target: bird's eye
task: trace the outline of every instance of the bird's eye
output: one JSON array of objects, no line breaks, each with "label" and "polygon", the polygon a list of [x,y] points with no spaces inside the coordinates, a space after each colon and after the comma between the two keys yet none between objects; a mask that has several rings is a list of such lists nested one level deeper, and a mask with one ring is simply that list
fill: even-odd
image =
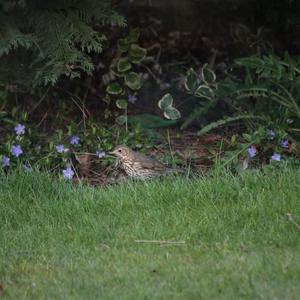
[{"label": "bird's eye", "polygon": [[120,148],[118,151],[120,154],[122,152]]}]

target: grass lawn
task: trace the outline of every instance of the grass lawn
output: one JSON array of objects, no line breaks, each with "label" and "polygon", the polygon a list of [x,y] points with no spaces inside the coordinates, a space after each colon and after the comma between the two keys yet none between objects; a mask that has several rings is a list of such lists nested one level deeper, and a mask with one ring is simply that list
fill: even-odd
[{"label": "grass lawn", "polygon": [[[76,186],[34,172],[27,175],[13,174],[7,177],[0,174],[0,298],[7,299],[233,299],[300,299],[300,230],[295,223],[288,220],[286,213],[292,213],[295,222],[300,224],[300,170],[286,170],[276,174],[264,175],[254,171],[247,171],[241,177],[219,176],[212,178],[187,180],[183,178],[159,180],[142,183],[130,183],[107,188],[95,188],[84,186]],[[165,244],[137,243],[136,240],[186,241],[182,244]]]}]

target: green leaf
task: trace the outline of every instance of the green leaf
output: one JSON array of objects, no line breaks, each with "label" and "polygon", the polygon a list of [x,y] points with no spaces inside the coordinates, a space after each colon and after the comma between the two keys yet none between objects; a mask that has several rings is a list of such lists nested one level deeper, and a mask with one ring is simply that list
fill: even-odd
[{"label": "green leaf", "polygon": [[126,100],[122,99],[118,99],[116,102],[116,106],[120,109],[126,109],[128,105],[128,102]]},{"label": "green leaf", "polygon": [[122,38],[118,40],[117,43],[118,50],[121,52],[127,52],[129,49],[130,43],[128,39],[126,38]]},{"label": "green leaf", "polygon": [[196,93],[195,92],[199,86],[201,81],[198,75],[194,70],[193,68],[192,68],[188,70],[185,83],[185,88],[192,93]]},{"label": "green leaf", "polygon": [[172,120],[176,120],[180,118],[181,117],[181,113],[175,108],[170,106],[164,111],[164,114],[165,118]]},{"label": "green leaf", "polygon": [[117,63],[115,62],[111,64],[109,68],[112,73],[118,77],[121,77],[121,74],[118,72]]},{"label": "green leaf", "polygon": [[118,60],[117,64],[117,68],[118,72],[125,72],[129,70],[130,68],[131,70],[131,64],[128,60],[127,58],[122,58]]},{"label": "green leaf", "polygon": [[253,140],[252,136],[249,134],[243,134],[243,138],[248,142],[252,142]]},{"label": "green leaf", "polygon": [[173,102],[173,98],[171,94],[168,93],[166,94],[159,100],[158,104],[159,108],[165,111],[167,108],[172,106]]},{"label": "green leaf", "polygon": [[8,115],[7,112],[1,111],[0,114],[0,119],[3,118]]},{"label": "green leaf", "polygon": [[177,124],[176,120],[167,120],[156,115],[149,114],[145,113],[146,114],[142,114],[128,117],[128,122],[131,126],[136,127],[142,128],[153,129],[165,127],[167,127]]},{"label": "green leaf", "polygon": [[132,44],[129,51],[129,58],[131,62],[136,63],[136,64],[141,62],[145,57],[147,53],[147,50],[144,48],[143,48],[136,44]]},{"label": "green leaf", "polygon": [[205,85],[200,85],[198,89],[196,90],[195,95],[195,96],[208,99],[211,100],[213,97],[214,99],[214,93],[212,89],[209,86]]},{"label": "green leaf", "polygon": [[108,94],[106,94],[105,97],[102,98],[102,101],[106,102],[105,103],[109,105],[111,101],[111,96]]},{"label": "green leaf", "polygon": [[246,86],[250,86],[252,85],[254,81],[252,77],[251,73],[248,67],[246,67],[246,73],[244,81],[245,81]]},{"label": "green leaf", "polygon": [[225,117],[225,118],[209,124],[201,129],[198,133],[200,135],[202,135],[208,132],[213,129],[217,128],[217,127],[225,125],[228,123],[239,120],[244,119],[260,119],[265,120],[265,118],[260,116],[248,115],[240,115],[242,116],[230,117]]},{"label": "green leaf", "polygon": [[125,83],[129,88],[133,90],[137,90],[141,88],[142,84],[142,80],[140,75],[134,72],[131,72],[125,75]]},{"label": "green leaf", "polygon": [[126,123],[126,116],[122,115],[118,116],[115,120],[115,121],[118,125],[122,125]]},{"label": "green leaf", "polygon": [[118,95],[122,93],[123,90],[120,84],[118,83],[112,83],[108,85],[106,89],[107,93],[114,95]]},{"label": "green leaf", "polygon": [[140,34],[140,29],[138,28],[132,28],[131,30],[130,28],[129,34],[127,38],[130,43],[136,43],[138,41]]},{"label": "green leaf", "polygon": [[213,70],[209,69],[207,66],[207,64],[205,64],[201,70],[201,76],[203,81],[208,84],[213,84],[215,82],[216,78],[216,76]]}]

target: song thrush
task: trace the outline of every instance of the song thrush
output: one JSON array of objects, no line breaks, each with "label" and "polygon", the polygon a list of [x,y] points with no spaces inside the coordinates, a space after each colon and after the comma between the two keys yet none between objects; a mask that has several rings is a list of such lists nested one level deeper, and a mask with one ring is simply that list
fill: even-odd
[{"label": "song thrush", "polygon": [[124,145],[119,145],[110,153],[116,156],[118,160],[117,164],[123,169],[128,176],[132,178],[137,180],[141,180],[152,179],[152,178],[170,174],[174,172],[175,170],[167,167],[158,161],[151,158],[145,155],[132,150],[128,147]]}]

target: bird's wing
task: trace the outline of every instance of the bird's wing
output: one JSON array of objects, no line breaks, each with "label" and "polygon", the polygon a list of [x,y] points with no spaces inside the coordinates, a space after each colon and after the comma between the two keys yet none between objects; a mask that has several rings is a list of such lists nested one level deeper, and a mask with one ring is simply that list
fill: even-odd
[{"label": "bird's wing", "polygon": [[136,152],[135,151],[135,156],[136,160],[137,160],[141,163],[143,168],[148,169],[154,169],[159,170],[167,168],[163,165],[163,164],[158,161],[140,153]]}]

